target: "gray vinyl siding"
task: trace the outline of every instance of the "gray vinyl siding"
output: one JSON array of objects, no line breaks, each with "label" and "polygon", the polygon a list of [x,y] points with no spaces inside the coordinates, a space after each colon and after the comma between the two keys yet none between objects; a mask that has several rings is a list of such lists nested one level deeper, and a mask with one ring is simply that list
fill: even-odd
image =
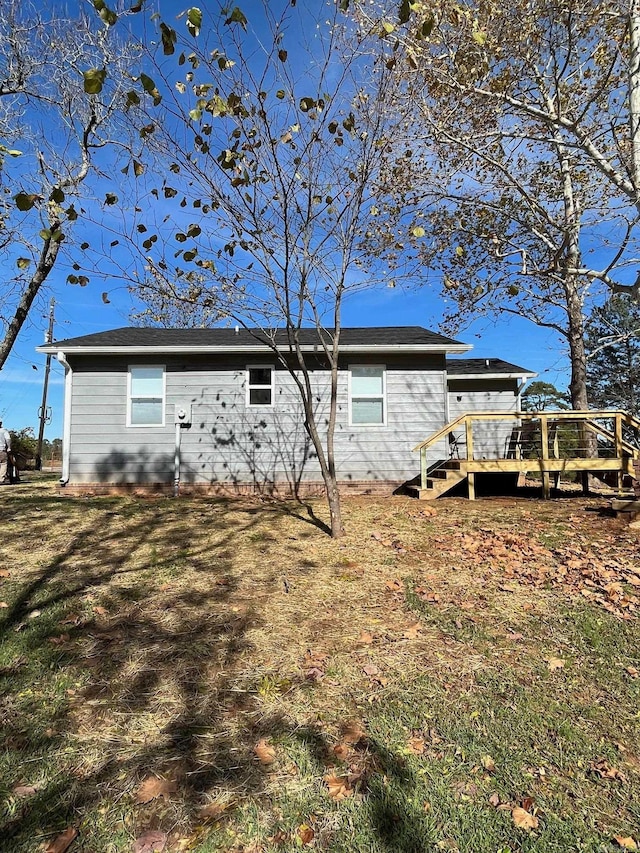
[{"label": "gray vinyl siding", "polygon": [[[449,412],[451,421],[463,414],[476,411],[497,412],[516,412],[519,402],[517,391],[518,384],[516,380],[504,379],[491,379],[455,380],[449,376]],[[516,424],[516,420],[506,420],[474,421],[473,428],[474,459],[506,457],[513,428]],[[461,455],[464,455],[464,427],[454,433],[461,444]]]},{"label": "gray vinyl siding", "polygon": [[[70,483],[170,483],[174,477],[175,405],[190,405],[192,416],[191,426],[181,430],[181,479],[187,483],[264,485],[322,480],[315,451],[305,431],[302,409],[295,383],[287,370],[277,367],[273,407],[246,407],[246,365],[274,364],[274,358],[209,358],[205,356],[160,358],[84,356],[72,358],[73,380],[70,432]],[[339,481],[379,480],[403,482],[419,473],[419,457],[411,449],[446,422],[444,355],[380,358],[346,357],[339,373],[338,406],[334,446]],[[166,365],[165,426],[127,427],[127,377],[129,365]],[[386,365],[387,419],[384,426],[349,426],[348,366],[369,363]],[[325,436],[329,397],[329,372],[319,367],[311,372],[320,433]]]}]

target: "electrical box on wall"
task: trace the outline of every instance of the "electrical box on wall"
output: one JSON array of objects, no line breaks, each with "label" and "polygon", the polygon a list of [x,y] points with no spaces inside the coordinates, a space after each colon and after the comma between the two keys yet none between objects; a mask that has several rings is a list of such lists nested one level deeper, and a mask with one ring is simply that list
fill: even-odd
[{"label": "electrical box on wall", "polygon": [[174,423],[177,424],[190,425],[192,420],[191,411],[191,404],[175,404],[175,416]]}]

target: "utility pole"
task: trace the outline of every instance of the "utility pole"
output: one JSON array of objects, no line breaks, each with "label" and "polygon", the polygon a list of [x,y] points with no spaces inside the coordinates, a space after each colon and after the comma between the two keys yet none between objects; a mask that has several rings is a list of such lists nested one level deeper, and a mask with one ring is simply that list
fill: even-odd
[{"label": "utility pole", "polygon": [[[38,413],[39,419],[39,429],[37,449],[35,464],[35,469],[39,471],[42,467],[42,452],[45,424],[50,421],[50,412],[47,407],[47,399],[49,378],[51,361],[51,355],[47,354],[43,388],[42,403]],[[50,344],[53,340],[54,317],[55,299],[52,297],[50,301],[49,323],[45,338],[45,345]]]}]

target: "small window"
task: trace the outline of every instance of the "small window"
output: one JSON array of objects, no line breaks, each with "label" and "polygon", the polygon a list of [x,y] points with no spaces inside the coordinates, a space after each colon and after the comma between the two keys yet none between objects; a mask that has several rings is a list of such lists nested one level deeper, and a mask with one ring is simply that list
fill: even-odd
[{"label": "small window", "polygon": [[247,367],[247,406],[272,406],[273,402],[274,386],[274,370],[272,366],[257,366],[253,367]]},{"label": "small window", "polygon": [[386,383],[384,366],[351,366],[350,371],[350,409],[352,425],[384,425],[386,421],[385,387]]},{"label": "small window", "polygon": [[164,426],[165,371],[163,366],[140,366],[129,368],[129,397],[128,426]]}]

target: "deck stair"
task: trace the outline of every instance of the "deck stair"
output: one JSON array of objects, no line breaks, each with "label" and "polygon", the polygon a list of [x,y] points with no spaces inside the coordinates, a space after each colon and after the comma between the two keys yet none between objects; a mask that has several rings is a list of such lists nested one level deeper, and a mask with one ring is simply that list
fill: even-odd
[{"label": "deck stair", "polygon": [[433,500],[448,492],[461,482],[466,481],[467,477],[466,472],[460,470],[460,463],[453,460],[449,460],[432,469],[428,473],[424,487],[420,484],[410,484],[407,486],[408,490],[421,500]]},{"label": "deck stair", "polygon": [[[586,411],[564,410],[533,412],[476,412],[463,414],[434,433],[413,449],[420,452],[420,483],[407,486],[420,500],[434,499],[448,492],[456,485],[467,480],[469,499],[475,499],[475,475],[494,473],[535,474],[541,477],[543,497],[549,497],[551,478],[573,472],[614,475],[620,494],[625,475],[637,482],[640,454],[640,421],[628,413],[618,410],[598,410]],[[429,449],[441,448],[448,442],[450,459],[430,464],[427,457]]]}]

